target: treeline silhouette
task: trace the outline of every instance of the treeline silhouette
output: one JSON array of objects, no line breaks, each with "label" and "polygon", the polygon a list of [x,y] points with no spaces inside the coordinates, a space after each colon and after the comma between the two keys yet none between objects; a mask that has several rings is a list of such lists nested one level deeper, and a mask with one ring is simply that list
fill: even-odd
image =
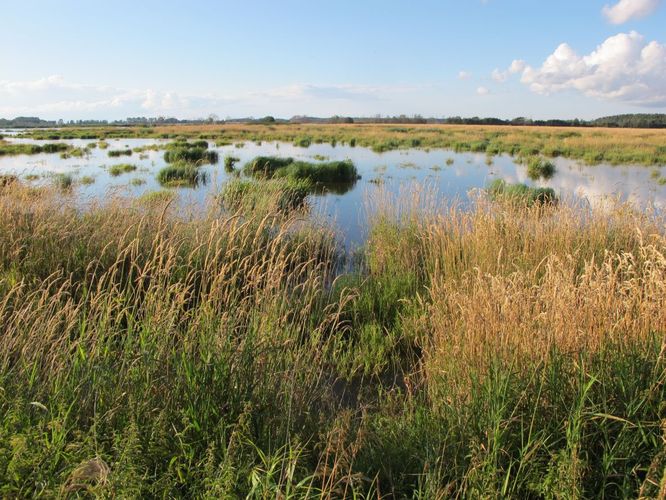
[{"label": "treeline silhouette", "polygon": [[289,119],[281,119],[274,116],[219,119],[216,115],[211,115],[206,118],[183,120],[171,117],[130,117],[123,120],[44,120],[37,117],[17,117],[13,119],[0,119],[0,128],[76,127],[93,126],[142,126],[192,124],[213,124],[236,123],[261,124],[311,123],[316,124],[356,123],[397,124],[442,124],[475,125],[528,126],[588,127],[633,128],[666,128],[666,114],[622,114],[590,120],[573,119],[567,120],[560,119],[536,120],[524,117],[505,119],[490,117],[462,117],[428,118],[418,115],[359,117],[335,116],[326,118],[297,115]]}]

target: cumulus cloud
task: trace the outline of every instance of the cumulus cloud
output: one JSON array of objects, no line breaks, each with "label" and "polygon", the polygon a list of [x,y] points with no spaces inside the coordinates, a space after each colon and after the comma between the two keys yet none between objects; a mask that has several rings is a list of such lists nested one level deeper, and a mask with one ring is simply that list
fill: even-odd
[{"label": "cumulus cloud", "polygon": [[602,10],[604,16],[613,24],[622,24],[628,22],[629,20],[641,18],[651,14],[659,7],[661,0],[621,0],[613,6],[605,5]]},{"label": "cumulus cloud", "polygon": [[525,61],[521,60],[514,60],[511,64],[506,70],[502,71],[498,68],[497,68],[491,73],[491,77],[495,82],[500,83],[504,83],[512,75],[522,72],[526,66]]},{"label": "cumulus cloud", "polygon": [[564,90],[573,90],[589,96],[607,100],[620,101],[643,106],[666,106],[666,46],[654,41],[647,43],[642,35],[635,32],[617,34],[607,39],[590,54],[581,56],[568,44],[563,43],[545,61],[540,68],[525,66],[520,80],[534,92],[545,95]]},{"label": "cumulus cloud", "polygon": [[490,92],[488,88],[483,86],[479,86],[476,91],[477,95],[481,96],[485,96],[490,94]]}]

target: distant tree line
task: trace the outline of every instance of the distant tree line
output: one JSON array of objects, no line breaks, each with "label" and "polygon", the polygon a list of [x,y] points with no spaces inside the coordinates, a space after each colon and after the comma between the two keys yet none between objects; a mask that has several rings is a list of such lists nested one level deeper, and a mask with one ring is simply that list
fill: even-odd
[{"label": "distant tree line", "polygon": [[482,118],[478,117],[464,118],[459,116],[442,118],[425,118],[420,115],[408,116],[404,115],[394,116],[355,117],[339,116],[327,117],[295,116],[289,119],[281,119],[271,116],[221,119],[212,113],[206,118],[183,120],[171,117],[130,117],[123,120],[110,121],[106,120],[43,120],[37,117],[19,117],[12,119],[0,119],[0,128],[72,127],[93,126],[125,126],[132,125],[151,126],[158,125],[243,123],[254,124],[317,123],[326,124],[349,123],[408,124],[444,124],[477,125],[528,126],[588,127],[641,128],[666,128],[666,114],[627,114],[604,117],[592,120],[583,120],[577,119],[565,120],[559,119],[541,120],[519,117],[508,120],[490,117]]}]

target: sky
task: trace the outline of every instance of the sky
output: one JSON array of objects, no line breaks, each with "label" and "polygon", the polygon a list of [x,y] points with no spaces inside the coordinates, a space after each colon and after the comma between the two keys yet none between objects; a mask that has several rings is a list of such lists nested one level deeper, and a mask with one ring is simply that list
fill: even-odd
[{"label": "sky", "polygon": [[462,116],[586,119],[612,114],[666,112],[666,0],[344,0],[332,1],[300,0],[208,1],[144,0],[101,2],[86,0],[0,0],[0,117],[37,116],[47,119],[121,119],[131,116],[197,118],[214,114],[219,117],[363,116],[387,115]]}]

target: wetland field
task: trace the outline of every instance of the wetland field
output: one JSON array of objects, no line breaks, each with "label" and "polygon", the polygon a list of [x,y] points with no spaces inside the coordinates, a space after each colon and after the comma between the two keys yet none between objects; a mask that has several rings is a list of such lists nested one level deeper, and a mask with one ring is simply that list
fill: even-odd
[{"label": "wetland field", "polygon": [[666,130],[487,126],[237,124],[0,130],[0,497],[330,498],[660,498],[666,488]]}]

